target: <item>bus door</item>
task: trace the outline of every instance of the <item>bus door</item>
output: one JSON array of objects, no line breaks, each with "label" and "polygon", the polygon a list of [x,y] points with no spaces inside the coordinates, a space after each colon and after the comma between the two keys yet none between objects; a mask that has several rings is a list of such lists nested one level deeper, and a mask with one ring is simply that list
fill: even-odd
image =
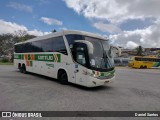
[{"label": "bus door", "polygon": [[74,53],[73,57],[74,55],[74,59],[76,62],[75,67],[75,71],[74,71],[76,79],[76,83],[82,85],[86,85],[87,83],[87,73],[86,75],[87,71],[87,68],[86,68],[88,64],[87,55],[88,51],[87,53],[87,46],[86,44],[77,42],[76,44],[75,42],[74,49]]}]

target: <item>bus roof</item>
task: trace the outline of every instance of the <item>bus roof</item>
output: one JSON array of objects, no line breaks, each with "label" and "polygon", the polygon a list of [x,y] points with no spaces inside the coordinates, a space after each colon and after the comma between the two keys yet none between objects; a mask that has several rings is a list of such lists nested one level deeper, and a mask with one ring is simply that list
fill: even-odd
[{"label": "bus roof", "polygon": [[83,35],[91,37],[98,38],[104,40],[108,40],[108,39],[103,37],[99,35],[88,32],[75,30],[63,30],[63,31],[51,33],[43,36],[39,36],[35,38],[27,40],[27,41],[16,43],[15,45],[29,42],[42,40],[47,39],[53,37],[54,37],[70,34],[74,34]]}]

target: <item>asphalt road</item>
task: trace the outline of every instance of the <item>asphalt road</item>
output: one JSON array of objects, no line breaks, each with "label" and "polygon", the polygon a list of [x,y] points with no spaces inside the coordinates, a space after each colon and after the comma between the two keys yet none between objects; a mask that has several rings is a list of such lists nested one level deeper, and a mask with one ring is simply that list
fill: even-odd
[{"label": "asphalt road", "polygon": [[[124,68],[116,68],[116,77],[115,81],[111,83],[104,86],[93,88],[87,88],[72,84],[68,85],[63,85],[53,79],[38,75],[34,74],[23,74],[11,66],[0,65],[0,111],[138,111],[160,111],[160,69],[153,70],[148,69],[144,70]],[[97,119],[96,117],[91,119]],[[114,117],[110,119],[115,119]],[[123,118],[127,120],[129,119]]]}]

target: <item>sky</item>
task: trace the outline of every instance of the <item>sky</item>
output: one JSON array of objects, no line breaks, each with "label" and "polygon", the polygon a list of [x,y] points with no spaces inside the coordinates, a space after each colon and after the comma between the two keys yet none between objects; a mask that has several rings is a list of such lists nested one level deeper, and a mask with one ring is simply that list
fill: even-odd
[{"label": "sky", "polygon": [[160,47],[160,0],[100,0],[0,0],[0,34],[10,33],[14,33],[19,30],[24,30],[28,32],[28,34],[39,36],[45,35],[50,33],[54,28],[58,31],[65,30],[80,30],[94,33],[110,39],[111,44],[122,47],[127,48],[134,48],[140,45],[144,47],[149,47],[147,48],[156,47]]}]

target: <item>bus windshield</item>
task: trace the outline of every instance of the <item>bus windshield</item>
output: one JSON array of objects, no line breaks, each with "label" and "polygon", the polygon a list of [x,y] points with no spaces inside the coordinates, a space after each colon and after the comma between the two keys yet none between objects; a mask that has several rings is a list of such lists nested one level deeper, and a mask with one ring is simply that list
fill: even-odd
[{"label": "bus windshield", "polygon": [[100,40],[96,38],[86,37],[85,36],[85,40],[90,42],[92,45],[92,47],[90,47],[91,45],[89,47],[89,55],[90,63],[91,67],[95,68],[104,69],[112,68],[114,66],[114,62],[112,57],[111,48],[108,42],[108,40]]},{"label": "bus windshield", "polygon": [[66,35],[66,37],[68,41],[69,45],[73,44],[75,40],[83,40],[88,41],[89,60],[90,66],[93,69],[109,69],[114,67],[114,61],[112,55],[111,46],[109,44],[108,40],[103,40],[96,38],[87,36],[77,35]]}]

